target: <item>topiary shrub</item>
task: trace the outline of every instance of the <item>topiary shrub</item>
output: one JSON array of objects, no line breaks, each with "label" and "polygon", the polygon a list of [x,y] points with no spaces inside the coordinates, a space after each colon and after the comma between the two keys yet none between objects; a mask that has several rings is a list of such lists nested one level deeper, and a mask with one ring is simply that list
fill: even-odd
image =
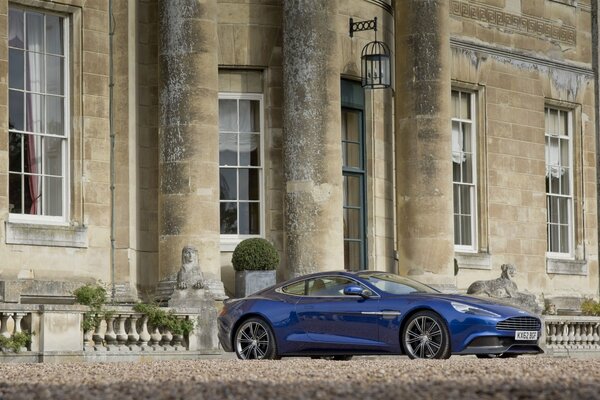
[{"label": "topiary shrub", "polygon": [[233,266],[236,271],[249,270],[273,270],[277,268],[280,259],[277,251],[273,245],[268,241],[262,238],[252,238],[244,240],[237,245],[232,256],[232,262]]}]

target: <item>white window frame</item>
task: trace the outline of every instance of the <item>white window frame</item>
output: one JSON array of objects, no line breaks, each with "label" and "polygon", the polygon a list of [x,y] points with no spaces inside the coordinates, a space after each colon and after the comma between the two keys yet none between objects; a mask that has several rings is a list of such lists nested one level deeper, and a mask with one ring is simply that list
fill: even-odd
[{"label": "white window frame", "polygon": [[[550,223],[548,217],[546,219],[547,246],[546,257],[552,259],[574,259],[574,236],[575,232],[574,219],[574,192],[575,188],[574,183],[574,133],[573,110],[546,104],[544,108],[544,121],[546,121],[546,116],[552,109],[559,112],[560,119],[560,112],[567,113],[567,127],[568,131],[566,136],[556,135],[550,134],[545,122],[545,138],[551,137],[568,141],[568,147],[569,163],[567,167],[569,171],[569,195],[554,194],[546,192],[546,213],[549,214],[549,206],[548,197],[555,197],[566,198],[568,202],[568,252],[554,252],[548,251],[550,243]],[[545,140],[545,160],[546,172],[549,167],[548,160],[549,148]]]},{"label": "white window frame", "polygon": [[[470,104],[470,111],[471,119],[464,119],[452,116],[451,121],[456,122],[462,127],[462,123],[467,123],[471,125],[471,131],[472,167],[473,175],[471,184],[460,182],[455,182],[453,177],[453,192],[455,185],[470,186],[471,223],[472,241],[471,245],[462,245],[454,244],[454,249],[456,252],[471,253],[476,253],[478,250],[478,218],[479,218],[477,205],[478,191],[478,161],[477,136],[478,127],[477,123],[476,104],[477,99],[475,92],[457,88],[452,88],[452,92],[458,92],[460,96],[469,95]],[[454,209],[454,199],[453,202],[453,221],[455,216]],[[455,233],[453,230],[453,238]]]},{"label": "white window frame", "polygon": [[[43,9],[33,8],[9,3],[9,11],[12,9],[27,12],[33,12],[48,15],[58,16],[62,18],[64,63],[63,62],[64,92],[64,108],[63,112],[64,130],[64,140],[62,140],[62,162],[61,166],[63,173],[62,204],[62,216],[35,215],[12,213],[8,213],[8,222],[13,223],[55,225],[68,226],[70,217],[69,212],[71,203],[70,194],[70,164],[71,154],[70,150],[71,134],[71,121],[70,75],[70,16],[60,13],[53,12]],[[39,134],[39,136],[48,137],[58,137],[55,135]],[[11,131],[26,134],[31,134],[30,132],[13,130]],[[23,48],[25,56],[27,54],[27,50]],[[7,81],[7,93],[9,84]],[[23,92],[28,93],[24,88]],[[44,31],[44,41],[46,37]],[[7,23],[9,16],[7,15]]]},{"label": "white window frame", "polygon": [[[260,162],[260,167],[255,167],[259,172],[259,214],[260,212],[259,221],[260,225],[259,234],[251,235],[229,234],[220,234],[220,247],[222,251],[233,251],[239,242],[247,238],[260,237],[265,237],[265,197],[264,178],[265,160],[264,137],[265,130],[264,127],[264,95],[261,93],[248,93],[222,92],[218,95],[219,100],[259,100],[259,105],[260,121],[259,140],[260,152],[259,150]],[[222,202],[231,202],[229,201],[222,201],[219,197],[219,204]],[[230,167],[239,170],[240,166]],[[219,211],[219,226],[221,216]],[[219,136],[222,133],[219,127]],[[219,171],[222,167],[219,162]]]}]

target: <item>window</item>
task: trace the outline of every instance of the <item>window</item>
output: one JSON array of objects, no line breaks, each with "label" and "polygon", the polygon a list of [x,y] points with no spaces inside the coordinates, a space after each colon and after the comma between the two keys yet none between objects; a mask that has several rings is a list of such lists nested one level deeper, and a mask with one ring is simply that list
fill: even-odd
[{"label": "window", "polygon": [[477,194],[476,147],[476,130],[474,106],[474,94],[469,92],[453,90],[451,95],[452,109],[452,153],[453,173],[454,239],[455,249],[461,251],[477,251],[477,245],[476,241],[477,237]]},{"label": "window", "polygon": [[67,19],[62,16],[10,6],[8,15],[9,76],[9,211],[11,220],[27,222],[63,222],[67,220],[68,198],[68,155],[69,125],[67,116],[69,111],[68,89]]},{"label": "window", "polygon": [[545,143],[546,185],[547,223],[547,251],[550,255],[561,256],[568,256],[572,255],[573,231],[573,168],[572,157],[573,151],[572,112],[555,108],[545,107]]},{"label": "window", "polygon": [[231,237],[261,235],[263,230],[262,221],[262,201],[263,196],[262,183],[263,164],[262,157],[262,142],[263,122],[262,117],[263,99],[261,94],[221,94],[219,100],[219,119],[220,207],[220,233]]},{"label": "window", "polygon": [[344,269],[354,271],[366,268],[366,258],[365,185],[366,174],[364,158],[364,124],[363,120],[364,108],[364,92],[360,83],[346,80],[342,80],[341,87],[342,96],[341,127],[343,163],[343,207],[344,229]]}]

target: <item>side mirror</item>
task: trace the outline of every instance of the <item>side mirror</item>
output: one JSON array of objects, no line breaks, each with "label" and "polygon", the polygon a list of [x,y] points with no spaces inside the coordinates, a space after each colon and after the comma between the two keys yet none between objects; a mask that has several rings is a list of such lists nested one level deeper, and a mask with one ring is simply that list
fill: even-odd
[{"label": "side mirror", "polygon": [[355,296],[360,296],[365,299],[370,297],[373,294],[370,290],[362,288],[362,287],[354,285],[350,285],[345,287],[343,291],[344,295]]}]

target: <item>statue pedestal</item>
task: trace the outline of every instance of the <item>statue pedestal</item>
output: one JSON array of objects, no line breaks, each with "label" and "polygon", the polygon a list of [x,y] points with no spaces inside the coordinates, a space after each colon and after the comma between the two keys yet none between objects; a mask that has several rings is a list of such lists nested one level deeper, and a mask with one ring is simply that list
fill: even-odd
[{"label": "statue pedestal", "polygon": [[206,295],[205,289],[198,289],[190,288],[182,290],[175,289],[171,297],[168,302],[168,307],[191,308],[200,308],[204,301],[208,300],[213,301],[210,297]]}]

